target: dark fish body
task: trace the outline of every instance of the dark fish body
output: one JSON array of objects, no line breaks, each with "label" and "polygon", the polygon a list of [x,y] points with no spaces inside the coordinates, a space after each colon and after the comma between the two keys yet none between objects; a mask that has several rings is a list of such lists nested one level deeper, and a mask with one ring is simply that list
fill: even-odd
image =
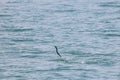
[{"label": "dark fish body", "polygon": [[62,57],[58,51],[58,50],[57,46],[54,46],[56,50],[56,53],[61,57]]}]

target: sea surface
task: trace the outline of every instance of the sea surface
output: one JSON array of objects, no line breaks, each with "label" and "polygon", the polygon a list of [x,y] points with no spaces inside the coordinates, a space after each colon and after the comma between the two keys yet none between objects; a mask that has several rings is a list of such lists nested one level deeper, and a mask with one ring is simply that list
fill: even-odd
[{"label": "sea surface", "polygon": [[[120,0],[0,0],[0,80],[120,80]],[[59,57],[57,54],[54,46],[58,46],[58,50],[62,57]]]}]

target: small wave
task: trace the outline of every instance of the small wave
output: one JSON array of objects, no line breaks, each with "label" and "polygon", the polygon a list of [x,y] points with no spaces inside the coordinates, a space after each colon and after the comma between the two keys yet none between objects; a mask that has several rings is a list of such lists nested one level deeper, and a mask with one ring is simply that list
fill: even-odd
[{"label": "small wave", "polygon": [[108,30],[104,29],[106,30],[101,30],[101,32],[120,32],[119,30],[115,29]]},{"label": "small wave", "polygon": [[120,34],[104,34],[105,36],[112,37],[120,37]]},{"label": "small wave", "polygon": [[0,17],[11,17],[13,15],[5,14],[0,14]]},{"label": "small wave", "polygon": [[35,40],[32,39],[14,39],[11,41],[18,42],[30,42]]},{"label": "small wave", "polygon": [[120,7],[120,3],[116,2],[105,2],[107,3],[102,3],[98,6],[105,7],[110,7],[119,8]]},{"label": "small wave", "polygon": [[35,70],[38,71],[93,71],[94,72],[98,70],[92,69],[86,69],[74,68],[55,68],[57,69],[53,69],[43,70]]},{"label": "small wave", "polygon": [[93,34],[96,35],[106,37],[120,37],[120,33],[119,35],[120,31],[118,30],[101,30],[98,32]]},{"label": "small wave", "polygon": [[17,0],[19,1],[15,0],[16,1],[12,0],[14,1],[9,1],[6,3],[10,4],[23,3],[30,3],[32,1],[30,0]]},{"label": "small wave", "polygon": [[3,69],[0,69],[0,72],[5,72],[7,70]]},{"label": "small wave", "polygon": [[55,12],[75,12],[76,10],[71,9],[69,10],[55,10]]},{"label": "small wave", "polygon": [[15,32],[24,32],[26,31],[30,31],[34,30],[30,28],[28,29],[8,29],[2,30],[2,31]]},{"label": "small wave", "polygon": [[114,61],[113,61],[109,59],[96,58],[93,58],[88,60],[87,59],[86,64],[96,65],[103,66],[109,66],[107,67],[112,66],[115,64]]},{"label": "small wave", "polygon": [[37,55],[23,55],[19,57],[23,58],[39,58],[39,56]]}]

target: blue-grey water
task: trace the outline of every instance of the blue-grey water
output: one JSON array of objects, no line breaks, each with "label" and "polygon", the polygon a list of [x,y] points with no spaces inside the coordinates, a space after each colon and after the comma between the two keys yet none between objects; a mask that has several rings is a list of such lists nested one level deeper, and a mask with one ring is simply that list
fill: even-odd
[{"label": "blue-grey water", "polygon": [[[1,0],[0,3],[0,80],[120,80],[120,0]],[[56,54],[54,46],[58,46],[59,52],[62,56],[61,58]]]}]

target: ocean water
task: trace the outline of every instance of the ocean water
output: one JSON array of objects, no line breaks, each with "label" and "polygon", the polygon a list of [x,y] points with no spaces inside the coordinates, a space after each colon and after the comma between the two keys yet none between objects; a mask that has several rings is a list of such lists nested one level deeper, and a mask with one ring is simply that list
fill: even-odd
[{"label": "ocean water", "polygon": [[[1,0],[0,3],[0,80],[120,80],[120,0]],[[56,53],[54,46],[57,46],[60,54],[63,56],[59,57]]]}]

